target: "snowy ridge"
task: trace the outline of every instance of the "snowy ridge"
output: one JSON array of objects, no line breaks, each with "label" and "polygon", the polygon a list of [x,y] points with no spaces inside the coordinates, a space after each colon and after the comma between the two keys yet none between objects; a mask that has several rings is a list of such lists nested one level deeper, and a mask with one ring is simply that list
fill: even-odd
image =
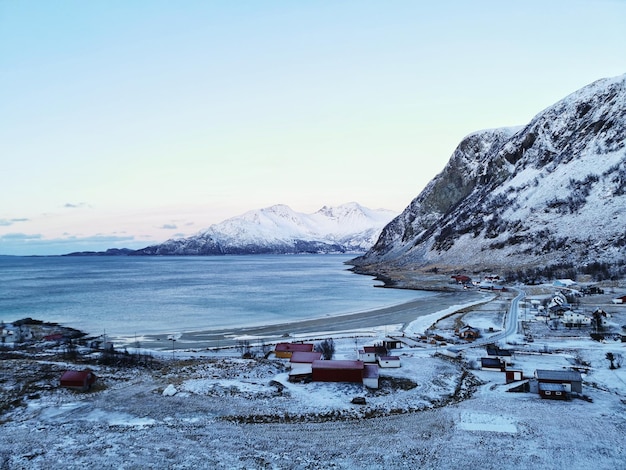
[{"label": "snowy ridge", "polygon": [[425,267],[489,269],[520,271],[545,268],[552,265],[583,266],[604,264],[616,266],[626,257],[626,164],[626,75],[595,82],[572,94],[540,113],[525,127],[481,131],[468,136],[458,146],[444,170],[431,181],[403,212],[384,229],[378,241],[368,253],[353,262],[364,270],[375,270],[384,267]]},{"label": "snowy ridge", "polygon": [[397,213],[382,209],[372,210],[353,202],[334,207],[324,207],[312,214],[297,213],[285,205],[277,205],[247,212],[240,216],[228,219],[205,230],[192,237],[169,240],[162,244],[138,250],[135,254],[158,255],[215,255],[224,254],[299,253],[364,252],[372,246],[383,228]]}]

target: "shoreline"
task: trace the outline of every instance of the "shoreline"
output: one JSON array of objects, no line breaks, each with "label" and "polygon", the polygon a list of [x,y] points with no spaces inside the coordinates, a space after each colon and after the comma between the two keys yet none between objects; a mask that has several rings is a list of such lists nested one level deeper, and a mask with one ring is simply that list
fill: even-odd
[{"label": "shoreline", "polygon": [[[303,340],[297,336],[317,333],[326,336],[332,333],[357,332],[361,330],[380,328],[392,325],[401,325],[403,330],[424,316],[432,320],[440,311],[442,315],[449,315],[451,307],[463,308],[469,304],[483,302],[489,298],[484,292],[456,291],[438,291],[436,295],[426,297],[387,307],[377,308],[361,312],[306,320],[294,321],[268,325],[211,330],[196,330],[174,334],[148,334],[142,336],[141,349],[158,350],[182,350],[224,348],[235,347],[243,341],[273,343],[283,341]],[[118,335],[117,339],[123,338],[127,343],[132,343],[132,338]]]}]

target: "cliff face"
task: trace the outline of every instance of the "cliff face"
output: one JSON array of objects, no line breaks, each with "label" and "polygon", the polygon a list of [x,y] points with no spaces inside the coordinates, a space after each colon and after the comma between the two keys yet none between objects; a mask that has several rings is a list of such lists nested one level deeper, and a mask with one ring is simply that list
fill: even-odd
[{"label": "cliff face", "polygon": [[375,271],[391,268],[425,268],[521,270],[560,264],[583,265],[594,263],[620,264],[626,257],[626,75],[612,79],[600,80],[576,92],[540,113],[524,128],[487,130],[470,135],[460,143],[444,170],[430,182],[402,213],[385,227],[375,245],[364,255],[352,261],[362,270]]}]

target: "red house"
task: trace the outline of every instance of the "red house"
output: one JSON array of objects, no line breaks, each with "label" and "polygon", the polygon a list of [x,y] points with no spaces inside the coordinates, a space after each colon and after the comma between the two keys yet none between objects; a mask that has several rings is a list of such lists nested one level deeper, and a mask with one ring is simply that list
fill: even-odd
[{"label": "red house", "polygon": [[275,348],[274,353],[277,358],[291,358],[292,354],[296,351],[307,352],[312,352],[314,348],[314,344],[298,343],[278,343]]},{"label": "red house", "polygon": [[74,390],[85,391],[89,390],[95,382],[97,377],[91,370],[87,369],[82,371],[78,371],[68,370],[63,373],[60,379],[60,386]]},{"label": "red house", "polygon": [[347,382],[362,383],[363,379],[364,366],[364,362],[359,360],[317,360],[312,363],[312,375],[313,381],[332,382]]}]

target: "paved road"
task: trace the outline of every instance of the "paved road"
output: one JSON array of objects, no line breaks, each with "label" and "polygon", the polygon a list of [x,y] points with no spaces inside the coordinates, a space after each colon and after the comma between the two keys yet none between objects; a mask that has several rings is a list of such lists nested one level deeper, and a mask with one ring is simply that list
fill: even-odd
[{"label": "paved road", "polygon": [[458,345],[448,348],[449,352],[457,353],[461,351],[472,347],[483,346],[505,339],[510,335],[516,334],[518,330],[518,315],[519,303],[525,296],[525,292],[516,288],[511,288],[517,292],[516,297],[512,299],[510,306],[505,319],[504,331],[486,338],[479,339],[471,343],[463,345]]}]

